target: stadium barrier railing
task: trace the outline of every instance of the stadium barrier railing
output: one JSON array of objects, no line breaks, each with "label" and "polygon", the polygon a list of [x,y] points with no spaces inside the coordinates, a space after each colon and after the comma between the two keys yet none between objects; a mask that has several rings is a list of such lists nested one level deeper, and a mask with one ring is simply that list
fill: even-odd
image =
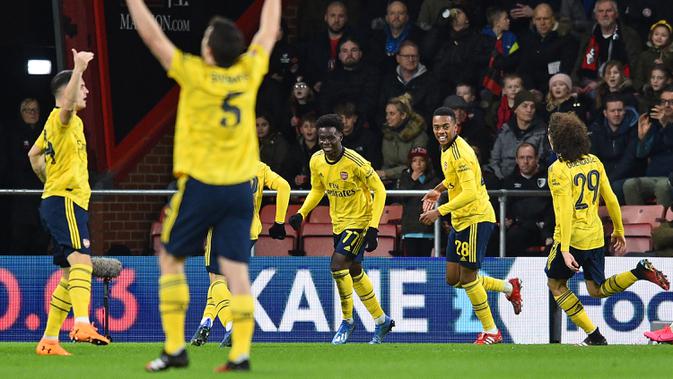
[{"label": "stadium barrier railing", "polygon": [[[550,196],[550,191],[516,190],[501,190],[488,190],[489,196],[498,198],[499,212],[499,225],[505,225],[505,221],[507,202],[510,197]],[[175,190],[141,190],[112,189],[108,190],[92,190],[92,197],[101,196],[117,195],[146,196],[170,196],[176,192]],[[426,194],[427,190],[386,190],[387,198],[412,197],[422,196]],[[25,196],[30,195],[34,196],[41,195],[42,190],[26,189],[0,189],[0,195],[12,196],[23,195]],[[440,218],[434,223],[434,257],[439,257],[441,248],[441,229]],[[506,228],[499,228],[499,257],[506,257]],[[309,190],[291,190],[291,196],[306,196]],[[263,190],[264,196],[274,196],[277,191]]]}]

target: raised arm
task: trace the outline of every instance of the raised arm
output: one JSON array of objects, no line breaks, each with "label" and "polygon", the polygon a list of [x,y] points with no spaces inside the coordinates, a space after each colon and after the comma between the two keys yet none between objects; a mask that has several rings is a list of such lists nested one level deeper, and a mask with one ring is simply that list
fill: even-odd
[{"label": "raised arm", "polygon": [[165,70],[169,70],[175,51],[175,47],[165,34],[150,11],[145,4],[143,0],[126,0],[130,15],[141,38],[145,44],[160,63]]},{"label": "raised arm", "polygon": [[82,51],[78,52],[72,48],[74,66],[72,75],[64,90],[60,104],[61,110],[59,114],[60,122],[64,125],[68,125],[73,115],[76,111],[78,96],[80,92],[80,87],[83,85],[82,76],[87,67],[89,62],[93,59],[94,55],[92,52]]},{"label": "raised arm", "polygon": [[260,27],[252,40],[251,44],[256,44],[262,46],[267,52],[271,52],[276,41],[280,29],[281,7],[281,0],[266,0],[262,8],[260,19]]}]

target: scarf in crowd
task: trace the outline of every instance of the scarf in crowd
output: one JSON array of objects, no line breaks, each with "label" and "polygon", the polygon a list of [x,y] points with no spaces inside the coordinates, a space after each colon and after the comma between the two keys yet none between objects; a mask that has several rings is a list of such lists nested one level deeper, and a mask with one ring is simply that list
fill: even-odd
[{"label": "scarf in crowd", "polygon": [[513,109],[508,106],[508,100],[506,96],[502,96],[500,104],[497,110],[497,115],[496,130],[499,131],[502,129],[502,125],[510,120],[513,113]]},{"label": "scarf in crowd", "polygon": [[622,48],[625,48],[623,41],[618,42],[622,36],[620,33],[620,27],[617,23],[615,31],[609,39],[607,57],[605,62],[599,62],[600,54],[600,43],[598,38],[603,38],[600,26],[596,25],[585,50],[581,65],[581,69],[598,77],[602,76],[603,64],[613,59],[620,60],[624,65],[624,73],[626,77],[630,77],[630,68],[628,60],[623,59],[624,57],[615,56],[615,48],[617,48],[617,44],[620,43]]}]

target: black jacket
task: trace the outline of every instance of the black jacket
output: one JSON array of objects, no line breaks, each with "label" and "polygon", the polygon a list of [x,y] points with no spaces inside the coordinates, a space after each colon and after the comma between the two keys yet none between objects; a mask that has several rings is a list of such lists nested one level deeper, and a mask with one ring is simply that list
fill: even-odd
[{"label": "black jacket", "polygon": [[[542,230],[544,238],[552,238],[555,224],[554,212],[551,197],[534,196],[532,197],[508,197],[507,212],[506,217],[512,219],[514,224],[535,223],[543,223],[541,230]],[[503,188],[510,190],[549,190],[547,179],[546,170],[540,169],[537,174],[528,179],[522,176],[517,169],[513,174],[506,178],[503,184]]]},{"label": "black jacket", "polygon": [[591,152],[599,158],[603,164],[610,181],[640,176],[643,174],[642,165],[642,161],[636,158],[636,149],[638,142],[637,131],[638,113],[633,107],[626,107],[624,119],[617,131],[613,132],[608,125],[606,120],[604,119],[591,125],[590,129],[591,147]]},{"label": "black jacket", "polygon": [[[402,234],[413,233],[433,233],[434,225],[424,225],[419,222],[419,218],[422,211],[422,196],[417,197],[403,197],[400,202],[403,206],[402,229]],[[396,189],[403,190],[427,190],[435,187],[440,181],[430,169],[425,177],[425,181],[422,183],[418,180],[411,179],[411,173],[410,169],[406,169],[402,174],[398,180]]]},{"label": "black jacket", "polygon": [[352,133],[348,136],[344,135],[342,142],[343,146],[355,151],[369,161],[374,169],[380,169],[382,164],[381,141],[381,137],[379,136],[370,129],[364,127],[361,119],[358,119],[358,123],[356,124]]},{"label": "black jacket", "polygon": [[567,35],[561,35],[556,31],[551,31],[547,36],[543,37],[535,30],[531,30],[521,35],[520,42],[520,63],[517,73],[522,76],[525,88],[537,89],[544,93],[548,92],[548,81],[553,74],[549,74],[549,65],[554,66],[558,65],[559,72],[571,75],[576,58],[578,46],[578,42],[571,36]]},{"label": "black jacket", "polygon": [[362,62],[352,70],[346,70],[340,65],[333,71],[329,74],[323,84],[319,97],[320,110],[322,114],[333,113],[334,106],[342,102],[350,101],[356,105],[359,116],[372,123],[376,105],[377,105],[379,85],[379,78],[378,71],[370,66]]},{"label": "black jacket", "polygon": [[394,72],[387,75],[382,82],[380,92],[377,110],[377,120],[378,124],[382,124],[385,113],[385,107],[387,103],[391,98],[399,96],[405,93],[409,93],[412,97],[412,108],[418,113],[423,116],[427,123],[430,121],[432,113],[439,104],[440,100],[439,93],[435,80],[425,66],[421,64],[418,71],[415,76],[405,83],[400,74],[399,65]]}]

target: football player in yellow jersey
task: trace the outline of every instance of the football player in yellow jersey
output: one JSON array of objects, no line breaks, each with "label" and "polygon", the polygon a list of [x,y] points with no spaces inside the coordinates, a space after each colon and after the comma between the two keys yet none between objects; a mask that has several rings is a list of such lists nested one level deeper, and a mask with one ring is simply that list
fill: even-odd
[{"label": "football player in yellow jersey", "polygon": [[[490,202],[482,177],[478,160],[472,147],[459,135],[455,114],[449,107],[439,107],[433,114],[433,132],[442,150],[441,164],[445,179],[423,197],[423,213],[420,217],[420,222],[429,225],[436,221],[439,216],[451,214],[452,229],[449,236],[446,254],[446,279],[448,284],[465,290],[483,327],[483,332],[478,335],[475,344],[493,344],[502,342],[502,335],[496,326],[488,302],[486,290],[504,292],[514,308],[515,314],[519,314],[522,306],[521,291],[521,281],[517,278],[513,278],[508,281],[477,275],[485,254],[490,237],[495,226],[495,214]],[[449,202],[435,209],[436,204],[441,194],[448,189]]]},{"label": "football player in yellow jersey", "polygon": [[163,246],[159,253],[161,276],[159,280],[159,305],[166,341],[160,357],[146,364],[146,371],[160,371],[173,367],[186,367],[188,363],[184,334],[185,315],[189,304],[189,290],[184,271],[184,258],[202,247],[208,230],[214,228],[212,242],[221,271],[227,279],[232,295],[230,306],[234,322],[231,348],[227,362],[216,371],[248,371],[251,341],[254,330],[254,300],[251,294],[248,265],[250,255],[249,230],[253,215],[252,195],[249,182],[255,175],[259,154],[254,112],[258,87],[268,70],[269,56],[280,29],[281,0],[265,0],[261,12],[260,27],[246,52],[244,36],[233,22],[221,17],[212,18],[202,38],[200,57],[184,53],[172,44],[142,0],[126,0],[128,9],[140,37],[162,66],[181,88],[176,119],[173,172],[178,180],[178,193],[172,198],[162,233]]},{"label": "football player in yellow jersey", "polygon": [[[227,286],[225,277],[221,274],[216,259],[212,259],[212,227],[207,234],[205,245],[205,261],[206,269],[209,274],[210,282],[207,299],[207,304],[204,310],[202,319],[198,328],[191,340],[191,345],[200,346],[207,342],[215,318],[219,318],[226,331],[220,347],[231,346],[231,313],[229,306],[231,295]],[[254,196],[254,218],[250,230],[251,248],[255,244],[263,228],[259,215],[262,202],[264,187],[277,191],[276,204],[276,211],[274,223],[269,229],[269,237],[281,240],[286,236],[284,221],[288,206],[291,189],[289,183],[263,162],[258,162],[258,170],[255,178],[250,182]]]},{"label": "football player in yellow jersey", "polygon": [[89,52],[73,50],[74,68],[57,74],[50,83],[56,106],[49,115],[41,135],[35,142],[28,155],[33,170],[45,184],[40,207],[40,215],[53,240],[53,263],[62,267],[62,276],[51,297],[49,314],[44,334],[36,349],[38,355],[71,355],[59,345],[58,335],[63,322],[72,307],[75,318],[75,322],[69,337],[75,341],[106,345],[111,341],[98,333],[89,320],[92,266],[88,226],[88,205],[91,192],[88,180],[87,155],[83,124],[75,112],[85,108],[88,91],[82,76],[94,54]]},{"label": "football player in yellow jersey", "polygon": [[548,181],[552,196],[556,220],[554,240],[545,269],[548,279],[548,285],[557,303],[574,323],[589,335],[580,345],[606,345],[607,341],[589,318],[578,298],[567,286],[567,281],[582,267],[588,292],[592,297],[603,298],[623,291],[639,280],[651,281],[665,290],[669,290],[669,283],[665,276],[646,259],[641,260],[633,270],[614,275],[606,280],[604,271],[605,255],[602,223],[598,214],[599,197],[604,200],[614,227],[610,243],[616,252],[623,252],[625,248],[624,230],[618,201],[610,185],[602,163],[596,156],[589,154],[590,142],[585,124],[574,113],[554,113],[550,120],[548,137],[552,148],[560,158],[549,167]]},{"label": "football player in yellow jersey", "polygon": [[[378,226],[385,204],[386,193],[382,182],[369,163],[355,151],[342,147],[343,125],[340,115],[328,114],[317,119],[318,139],[321,149],[312,156],[310,161],[311,189],[304,203],[297,213],[289,218],[289,223],[295,230],[299,229],[303,220],[327,193],[334,236],[334,250],[331,260],[331,271],[339,292],[343,319],[332,341],[333,344],[345,344],[355,327],[353,316],[353,289],[372,316],[376,323],[375,332],[370,344],[380,344],[395,325],[394,320],[385,314],[376,298],[372,283],[362,266],[365,251],[374,251],[378,245]],[[373,199],[370,191],[374,192]]]}]

